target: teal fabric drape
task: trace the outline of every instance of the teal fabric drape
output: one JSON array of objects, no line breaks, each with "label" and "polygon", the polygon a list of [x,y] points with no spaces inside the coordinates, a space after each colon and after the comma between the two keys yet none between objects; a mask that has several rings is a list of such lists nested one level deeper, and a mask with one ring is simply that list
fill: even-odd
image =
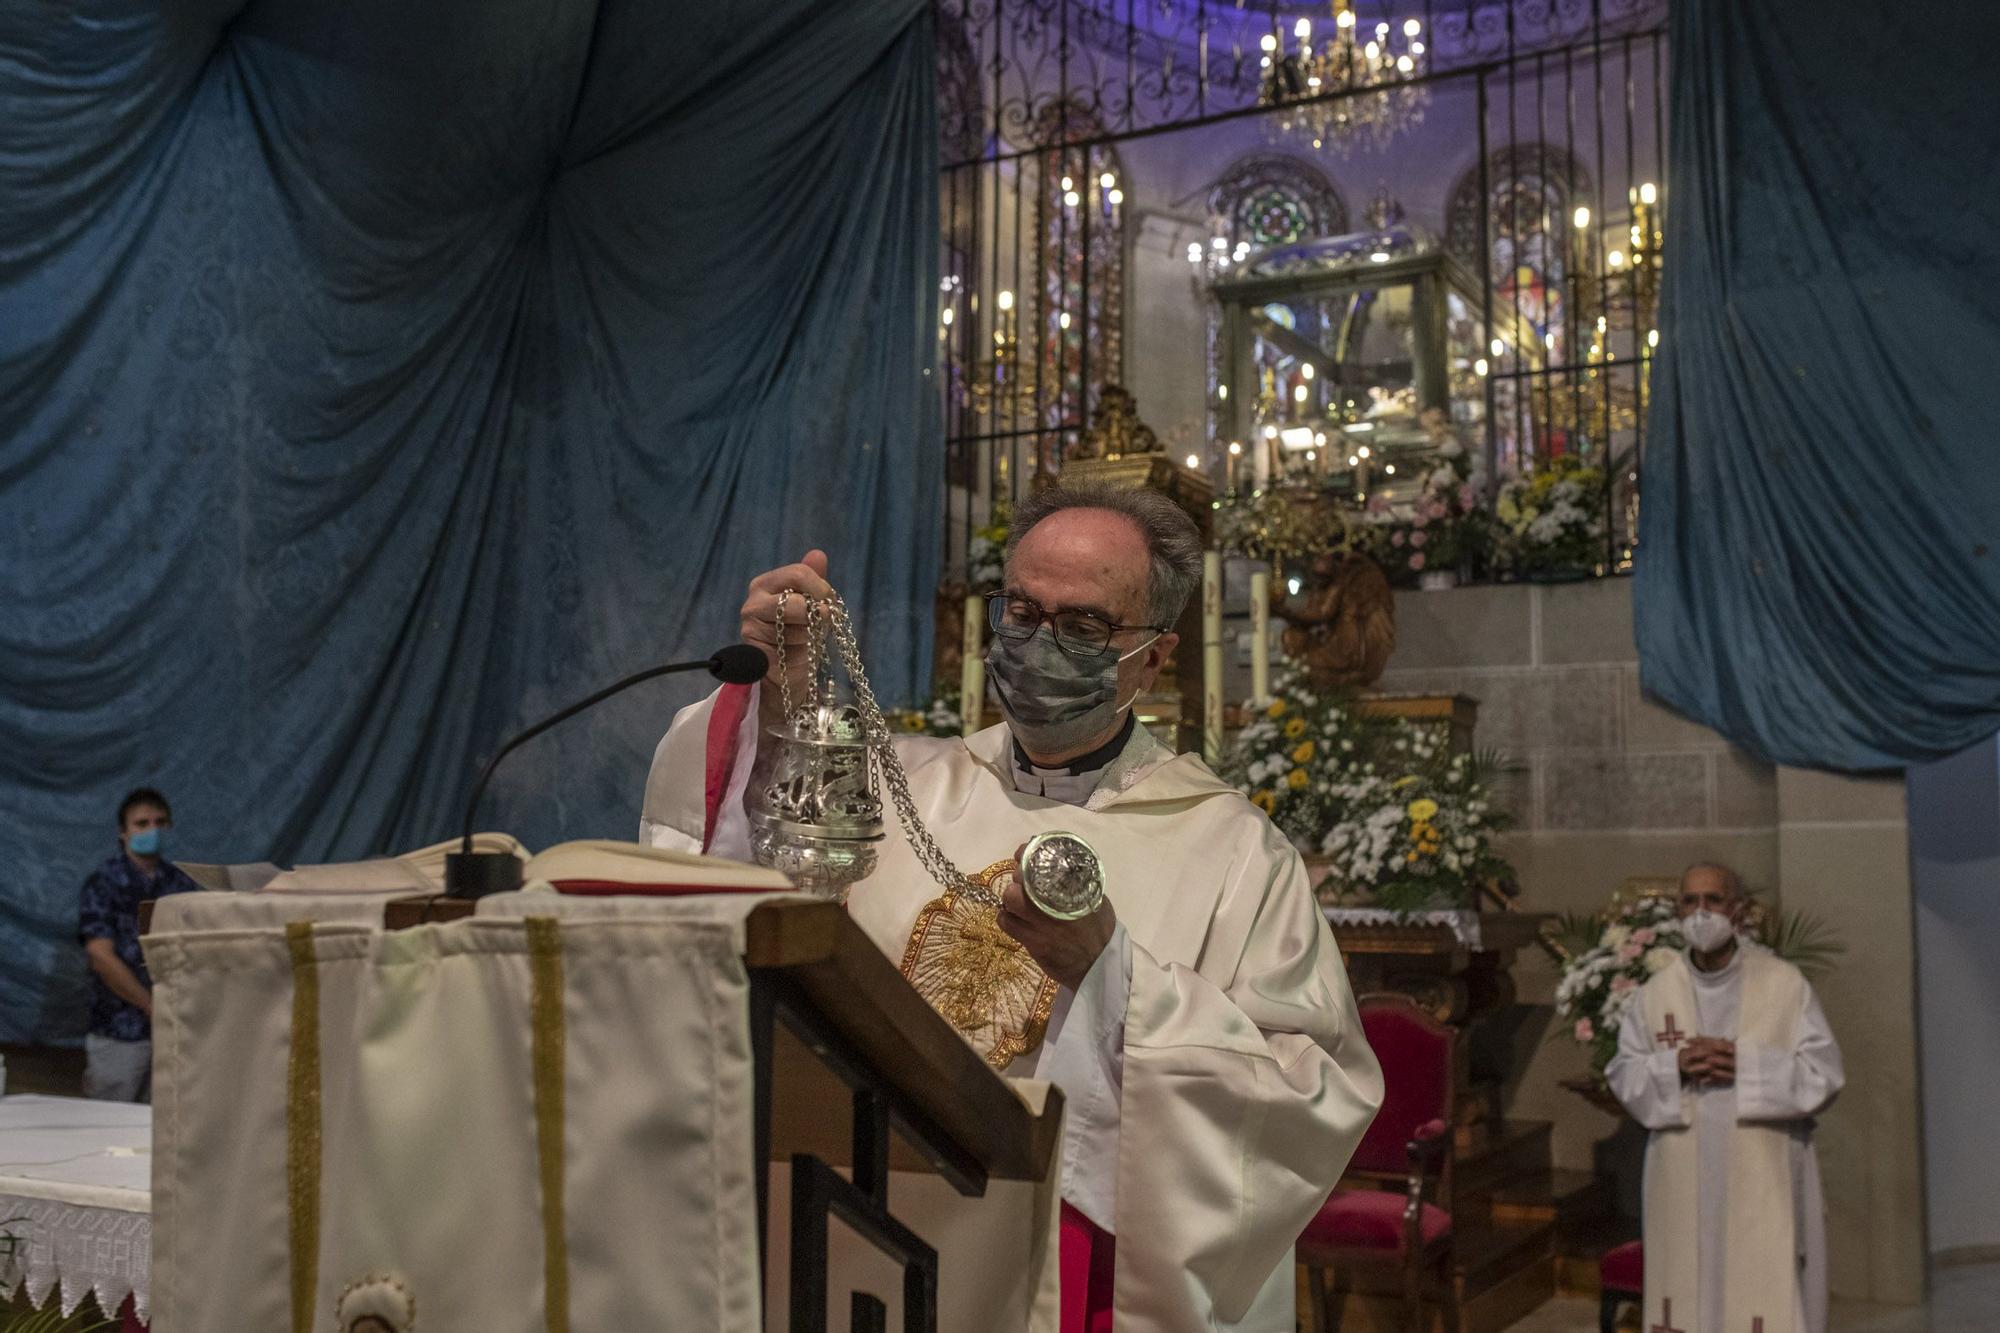
[{"label": "teal fabric drape", "polygon": [[1756,753],[1792,765],[1866,770],[1951,754],[2000,728],[2000,377],[2000,89],[1990,65],[2000,42],[2000,12],[1987,5],[1925,4],[1893,11],[1843,0],[1805,6],[1781,0],[1679,0],[1672,12],[1671,138],[1662,338],[1645,452],[1635,608],[1643,684],[1657,696]]},{"label": "teal fabric drape", "polygon": [[[817,544],[827,548],[884,697],[911,700],[927,685],[942,483],[932,357],[937,231],[934,53],[923,0],[702,4],[620,0],[292,0],[244,5],[203,0],[0,0],[0,896],[0,1041],[75,1032],[77,886],[111,849],[118,796],[148,782],[174,800],[179,860],[331,860],[425,844],[450,835],[475,762],[506,732],[630,670],[730,643],[746,579]],[[540,740],[504,768],[482,823],[541,846],[567,836],[632,837],[648,758],[674,709],[704,688],[687,679],[646,686]]]}]

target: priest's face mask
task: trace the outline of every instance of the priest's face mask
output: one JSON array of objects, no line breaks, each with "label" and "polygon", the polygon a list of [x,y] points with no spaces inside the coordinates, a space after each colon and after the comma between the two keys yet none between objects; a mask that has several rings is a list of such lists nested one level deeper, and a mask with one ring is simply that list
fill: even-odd
[{"label": "priest's face mask", "polygon": [[1124,714],[1157,677],[1179,639],[1172,631],[1150,623],[1148,608],[1150,554],[1138,526],[1121,514],[1097,509],[1071,509],[1049,515],[1023,537],[1007,570],[1007,590],[989,603],[989,621],[995,633],[987,657],[995,688],[1017,740],[1039,762],[1057,763],[1103,745],[1124,725]]},{"label": "priest's face mask", "polygon": [[1697,865],[1684,872],[1678,898],[1678,912],[1683,924],[1683,932],[1695,948],[1704,952],[1712,952],[1725,944],[1743,920],[1744,900],[1739,883],[1733,873],[1720,866]]}]

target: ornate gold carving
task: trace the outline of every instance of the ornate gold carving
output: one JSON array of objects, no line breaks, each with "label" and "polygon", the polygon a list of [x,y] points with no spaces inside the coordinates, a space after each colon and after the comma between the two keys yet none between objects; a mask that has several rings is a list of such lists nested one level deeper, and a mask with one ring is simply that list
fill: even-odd
[{"label": "ornate gold carving", "polygon": [[1138,418],[1134,396],[1120,385],[1107,384],[1100,387],[1097,409],[1089,431],[1067,455],[1069,459],[1097,458],[1115,460],[1131,455],[1146,455],[1162,453],[1162,446],[1155,433]]},{"label": "ornate gold carving", "polygon": [[[1004,1070],[1016,1057],[1034,1050],[1042,1041],[1058,986],[999,924],[997,907],[948,892],[924,906],[917,917],[900,967],[904,976],[952,1026],[963,1034],[995,1070]],[[1013,871],[1013,861],[1003,859],[970,877],[979,887],[991,890]]]}]

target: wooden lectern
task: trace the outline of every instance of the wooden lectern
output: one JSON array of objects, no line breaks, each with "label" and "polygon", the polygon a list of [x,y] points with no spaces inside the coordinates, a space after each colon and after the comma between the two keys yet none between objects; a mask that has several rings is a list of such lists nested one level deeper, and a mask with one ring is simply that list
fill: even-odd
[{"label": "wooden lectern", "polygon": [[[892,1214],[887,1200],[890,1169],[936,1172],[963,1197],[981,1197],[990,1182],[1044,1180],[1061,1137],[1062,1095],[1053,1087],[1037,1115],[919,995],[838,904],[790,899],[758,904],[745,919],[754,1087],[757,1215],[760,1269],[769,1270],[770,1162],[788,1162],[791,1168],[789,1301],[791,1330],[819,1333],[828,1327],[829,1223],[836,1217],[902,1269],[905,1333],[938,1333],[938,1251]],[[383,925],[390,930],[469,917],[472,903],[441,897],[394,898],[384,906]],[[886,1333],[887,1308],[871,1294],[853,1292],[850,1309],[855,1333]],[[150,930],[153,903],[142,904],[142,929]]]}]

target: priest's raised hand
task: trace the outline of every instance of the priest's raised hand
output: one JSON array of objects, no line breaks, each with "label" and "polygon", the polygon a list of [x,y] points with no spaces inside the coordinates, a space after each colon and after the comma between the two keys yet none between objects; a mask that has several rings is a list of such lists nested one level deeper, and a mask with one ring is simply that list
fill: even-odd
[{"label": "priest's raised hand", "polygon": [[[766,684],[778,685],[778,644],[785,645],[787,674],[795,697],[804,690],[812,666],[807,657],[806,600],[832,597],[833,589],[827,581],[828,556],[818,548],[808,551],[799,562],[767,571],[752,579],[740,611],[740,632],[742,640],[763,650],[769,663]],[[761,691],[760,708],[767,722],[775,720],[781,709],[778,689]],[[782,625],[779,616],[780,594],[786,594]]]}]

